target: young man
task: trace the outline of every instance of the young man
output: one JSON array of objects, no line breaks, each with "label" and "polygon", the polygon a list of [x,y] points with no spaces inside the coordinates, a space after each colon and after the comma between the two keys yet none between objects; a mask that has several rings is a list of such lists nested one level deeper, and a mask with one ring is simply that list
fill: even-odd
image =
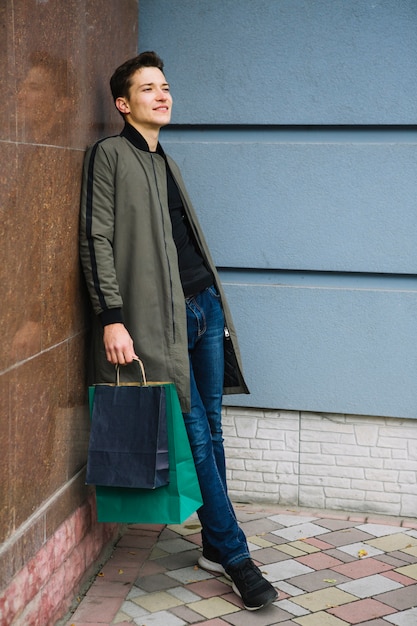
[{"label": "young man", "polygon": [[145,52],[119,66],[109,81],[115,105],[126,123],[120,135],[102,140],[89,149],[86,156],[81,207],[80,245],[82,262],[95,315],[93,321],[95,382],[113,381],[115,363],[126,365],[126,379],[137,380],[137,369],[131,365],[137,354],[143,360],[149,380],[172,380],[176,385],[193,454],[204,503],[198,512],[202,527],[203,553],[199,560],[200,566],[214,572],[226,572],[248,610],[257,610],[277,599],[277,593],[251,560],[245,536],[238,524],[227,491],[221,419],[222,393],[249,393],[243,378],[235,330],[220,282],[177,165],[162,149],[158,141],[160,129],[170,122],[172,102],[161,59],[154,52]]}]

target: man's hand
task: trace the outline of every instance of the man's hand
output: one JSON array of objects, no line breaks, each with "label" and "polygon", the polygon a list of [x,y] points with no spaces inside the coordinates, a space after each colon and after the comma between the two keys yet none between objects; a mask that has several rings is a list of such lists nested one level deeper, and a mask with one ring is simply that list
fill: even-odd
[{"label": "man's hand", "polygon": [[123,324],[119,323],[106,325],[104,328],[103,340],[106,353],[107,360],[114,365],[125,365],[138,358],[134,350],[132,338]]}]

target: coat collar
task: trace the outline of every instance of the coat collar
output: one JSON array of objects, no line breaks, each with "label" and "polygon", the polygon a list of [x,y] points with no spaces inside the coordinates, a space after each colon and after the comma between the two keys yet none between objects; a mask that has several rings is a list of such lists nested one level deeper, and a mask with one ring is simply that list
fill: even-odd
[{"label": "coat collar", "polygon": [[[149,147],[145,139],[137,129],[126,121],[125,125],[120,135],[124,137],[134,145],[138,149],[146,152],[150,152]],[[156,152],[160,155],[165,158],[165,154],[159,142],[158,143]]]}]

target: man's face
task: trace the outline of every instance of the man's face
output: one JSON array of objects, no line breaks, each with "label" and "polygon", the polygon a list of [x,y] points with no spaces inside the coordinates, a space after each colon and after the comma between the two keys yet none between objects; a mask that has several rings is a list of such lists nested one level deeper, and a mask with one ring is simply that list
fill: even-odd
[{"label": "man's face", "polygon": [[157,67],[145,67],[136,71],[132,77],[132,81],[128,98],[117,98],[116,105],[121,112],[125,114],[126,120],[140,131],[147,130],[158,130],[170,122],[172,105],[172,98],[169,91],[169,86],[163,73]]}]

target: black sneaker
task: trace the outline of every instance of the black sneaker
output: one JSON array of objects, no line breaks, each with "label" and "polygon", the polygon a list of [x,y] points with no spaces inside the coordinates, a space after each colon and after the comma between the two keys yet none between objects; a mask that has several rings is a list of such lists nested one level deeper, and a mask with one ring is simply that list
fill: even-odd
[{"label": "black sneaker", "polygon": [[224,568],[220,562],[220,557],[217,551],[208,546],[204,546],[202,555],[198,559],[198,565],[203,569],[207,571],[224,575],[226,578],[230,579],[230,576],[226,573]]},{"label": "black sneaker", "polygon": [[246,609],[252,611],[260,609],[270,604],[278,598],[278,593],[274,587],[264,578],[261,572],[251,559],[245,559],[236,565],[227,567],[227,572],[230,576],[233,582],[232,587],[234,592],[241,597],[244,605]]}]

